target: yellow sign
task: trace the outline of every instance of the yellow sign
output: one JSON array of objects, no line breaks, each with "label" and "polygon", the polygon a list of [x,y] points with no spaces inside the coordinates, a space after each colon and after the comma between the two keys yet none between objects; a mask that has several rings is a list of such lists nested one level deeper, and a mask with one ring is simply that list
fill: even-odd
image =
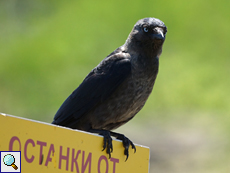
[{"label": "yellow sign", "polygon": [[21,151],[21,169],[23,173],[31,172],[36,173],[68,172],[81,173],[148,173],[149,167],[149,148],[137,145],[136,146],[136,154],[130,147],[130,155],[127,161],[125,162],[126,157],[124,154],[124,150],[122,142],[114,139],[113,142],[113,152],[110,159],[104,150],[102,152],[103,141],[103,137],[85,132],[57,126],[46,123],[36,121],[4,114],[0,114],[0,151]]}]

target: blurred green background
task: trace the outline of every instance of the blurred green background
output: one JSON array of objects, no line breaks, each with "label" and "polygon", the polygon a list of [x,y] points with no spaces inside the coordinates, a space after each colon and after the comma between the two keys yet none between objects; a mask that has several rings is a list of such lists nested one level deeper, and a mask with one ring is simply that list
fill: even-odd
[{"label": "blurred green background", "polygon": [[160,62],[160,71],[153,91],[143,110],[131,121],[116,131],[127,134],[135,143],[149,146],[151,151],[151,161],[150,172],[165,173],[175,172],[180,173],[213,173],[230,172],[230,141],[229,137],[230,131],[230,50],[230,1],[225,0],[219,1],[202,1],[198,0],[190,1],[177,0],[173,1],[145,1],[141,0],[131,1],[118,0],[114,1],[95,1],[91,0],[85,1],[76,0],[64,1],[52,0],[48,1],[42,0],[33,1],[29,0],[0,0],[0,112],[47,122],[51,122],[54,115],[61,104],[67,97],[81,82],[84,78],[104,57],[123,44],[136,21],[145,17],[155,17],[161,19],[169,27]]}]

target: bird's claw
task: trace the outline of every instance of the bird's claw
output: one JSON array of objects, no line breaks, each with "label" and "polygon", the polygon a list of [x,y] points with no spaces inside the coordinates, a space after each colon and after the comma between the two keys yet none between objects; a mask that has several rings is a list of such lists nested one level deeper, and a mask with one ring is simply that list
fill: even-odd
[{"label": "bird's claw", "polygon": [[111,158],[111,154],[113,151],[112,139],[110,135],[109,131],[107,131],[109,132],[105,131],[102,133],[99,134],[102,135],[104,138],[103,150],[102,150],[103,152],[106,148],[106,153],[109,154],[109,158]]},{"label": "bird's claw", "polygon": [[116,139],[118,139],[122,140],[124,148],[125,148],[124,153],[125,156],[126,154],[126,160],[125,160],[126,162],[129,156],[129,148],[130,144],[133,150],[134,148],[134,154],[136,152],[136,148],[132,141],[128,139],[128,138],[123,135],[121,135]]},{"label": "bird's claw", "polygon": [[130,146],[131,144],[132,149],[134,149],[134,153],[136,153],[136,148],[132,141],[130,141]]}]

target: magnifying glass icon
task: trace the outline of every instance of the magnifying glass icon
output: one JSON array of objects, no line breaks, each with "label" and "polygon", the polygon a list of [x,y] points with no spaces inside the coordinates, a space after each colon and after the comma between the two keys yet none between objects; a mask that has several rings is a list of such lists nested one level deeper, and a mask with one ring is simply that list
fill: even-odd
[{"label": "magnifying glass icon", "polygon": [[8,154],[4,156],[3,160],[4,164],[8,166],[12,166],[16,171],[18,168],[15,164],[15,159],[13,155],[9,154]]}]

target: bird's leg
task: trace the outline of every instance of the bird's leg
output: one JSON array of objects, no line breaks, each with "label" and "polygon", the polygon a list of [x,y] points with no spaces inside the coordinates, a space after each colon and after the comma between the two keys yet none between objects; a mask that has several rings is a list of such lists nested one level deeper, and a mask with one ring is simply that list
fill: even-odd
[{"label": "bird's leg", "polygon": [[103,136],[104,138],[103,150],[102,150],[103,152],[106,148],[106,153],[109,154],[109,158],[111,158],[111,153],[113,152],[112,139],[110,133],[110,131],[106,130],[90,129],[89,132],[94,133],[98,133],[98,134]]},{"label": "bird's leg", "polygon": [[129,148],[130,144],[133,150],[134,148],[134,153],[136,152],[136,148],[132,141],[128,139],[125,135],[113,132],[110,132],[110,134],[120,140],[122,140],[124,148],[125,148],[124,153],[126,156],[126,160],[125,160],[126,162],[129,156]]}]

